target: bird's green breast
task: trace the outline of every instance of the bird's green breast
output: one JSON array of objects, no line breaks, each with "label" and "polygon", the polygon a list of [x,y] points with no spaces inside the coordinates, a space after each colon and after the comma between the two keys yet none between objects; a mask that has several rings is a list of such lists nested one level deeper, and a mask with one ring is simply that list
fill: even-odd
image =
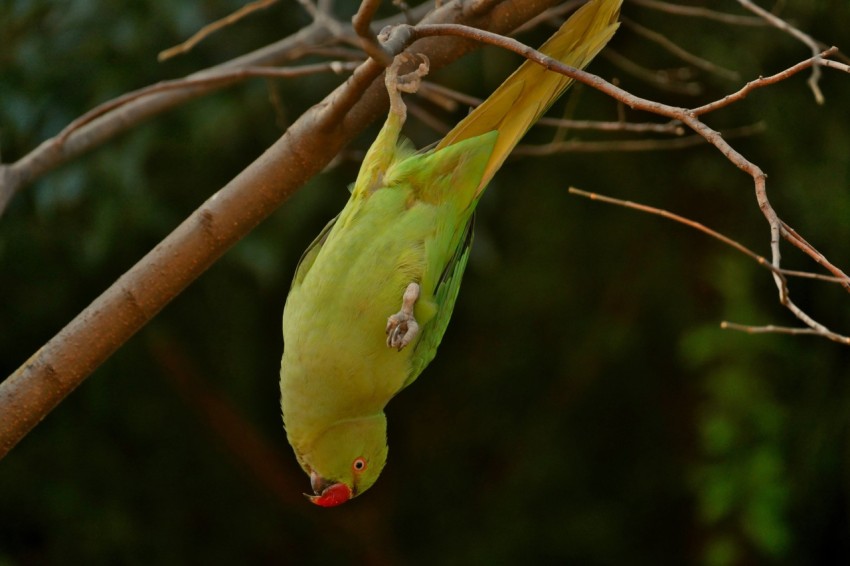
[{"label": "bird's green breast", "polygon": [[404,290],[411,281],[421,282],[423,293],[417,315],[426,309],[434,284],[427,266],[427,250],[437,238],[439,207],[414,200],[410,190],[396,186],[392,189],[380,189],[367,198],[352,197],[335,224],[306,274],[290,291],[283,318],[284,346],[281,374],[281,390],[285,425],[289,434],[315,434],[315,429],[339,420],[380,412],[392,396],[402,388],[410,372],[411,347],[399,352],[386,346],[385,328],[387,317],[399,309]]},{"label": "bird's green breast", "polygon": [[[388,401],[417,375],[432,358],[449,318],[466,255],[457,252],[465,242],[481,175],[497,136],[495,132],[437,151],[405,157],[389,166],[383,174],[383,186],[372,189],[357,188],[325,238],[306,254],[289,295],[283,316],[284,352],[281,368],[281,389],[284,424],[293,445],[309,443],[310,438],[337,421],[380,413]],[[385,330],[388,316],[398,312],[405,289],[413,281],[421,286],[414,314],[420,326],[420,335],[401,352],[387,347]],[[436,288],[446,269],[460,257],[464,258],[449,291]]]}]

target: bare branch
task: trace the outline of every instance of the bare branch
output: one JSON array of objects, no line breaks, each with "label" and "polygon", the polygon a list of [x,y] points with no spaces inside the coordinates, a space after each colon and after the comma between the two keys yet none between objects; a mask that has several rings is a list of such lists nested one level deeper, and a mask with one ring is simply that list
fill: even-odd
[{"label": "bare branch", "polygon": [[[791,35],[809,47],[815,58],[822,49],[821,45],[813,38],[807,34],[794,27],[784,20],[758,6],[749,0],[737,0],[741,5],[759,16],[773,26]],[[816,62],[812,67],[812,72],[808,82],[809,86],[812,91],[816,101],[820,105],[824,104],[825,100],[819,85],[819,81],[821,77],[821,71],[819,66]]]},{"label": "bare branch", "polygon": [[587,130],[613,132],[648,133],[666,134],[680,136],[686,132],[680,122],[674,120],[663,123],[616,121],[601,121],[549,118],[544,117],[538,121],[538,125],[577,130]]},{"label": "bare branch", "polygon": [[842,283],[846,291],[850,292],[850,277],[840,269],[832,264],[831,262],[810,244],[792,228],[782,221],[781,225],[782,237],[797,247],[807,255],[828,271],[834,274]]},{"label": "bare branch", "polygon": [[[379,78],[383,68],[370,59],[360,66],[349,80],[295,121],[281,138],[228,184],[213,195],[159,244],[104,292],[0,385],[0,459],[4,456],[66,396],[117,349],[228,249],[285,201],[310,178],[324,168],[343,147],[377,117],[386,113],[387,101],[385,88]],[[498,3],[487,13],[474,20],[463,20],[463,11],[454,2],[427,16],[429,21],[467,21],[503,34],[552,5],[548,0],[518,0]],[[433,69],[442,66],[469,50],[471,43],[451,41],[426,41],[417,45],[417,51],[429,57]],[[349,108],[341,120],[329,121],[339,104]],[[96,121],[71,135],[64,147],[80,137],[85,129],[96,125]],[[161,93],[148,98],[167,96],[174,93]],[[8,169],[0,169],[0,176],[5,176]]]},{"label": "bare branch", "polygon": [[730,80],[739,80],[739,73],[722,67],[712,62],[691,53],[678,45],[662,34],[649,29],[636,23],[636,22],[623,18],[622,22],[638,35],[647,39],[658,45],[673,55],[697,68],[724,78]]},{"label": "bare branch", "polygon": [[760,18],[734,15],[716,11],[701,7],[688,6],[653,0],[631,0],[632,3],[648,8],[668,14],[690,17],[696,17],[713,20],[727,24],[745,26],[764,26],[765,22]]},{"label": "bare branch", "polygon": [[[670,121],[666,123],[639,123],[623,121],[602,121],[565,119],[553,118],[544,116],[537,121],[537,125],[569,129],[614,132],[652,133],[682,135],[685,131],[680,122],[676,121]],[[423,81],[419,93],[447,111],[455,111],[456,102],[472,107],[480,105],[484,100],[435,83]]]},{"label": "bare branch", "polygon": [[829,59],[823,59],[818,63],[822,66],[831,68],[836,69],[842,71],[846,73],[850,73],[850,65],[842,63]]},{"label": "bare branch", "polygon": [[184,78],[161,82],[125,94],[98,106],[73,121],[54,138],[54,144],[62,145],[72,133],[88,123],[105,114],[138,99],[167,91],[195,87],[216,86],[222,83],[230,85],[239,80],[258,77],[271,78],[291,78],[327,72],[339,74],[354,71],[360,64],[356,62],[341,62],[332,62],[286,68],[258,67],[245,67],[233,70],[224,70],[199,78]]},{"label": "bare branch", "polygon": [[756,261],[757,263],[773,272],[775,278],[781,280],[785,296],[785,306],[809,327],[804,329],[793,329],[771,325],[764,327],[747,327],[726,322],[721,323],[721,328],[729,328],[751,332],[780,332],[792,334],[811,334],[820,336],[845,345],[850,345],[850,337],[833,332],[810,317],[789,300],[784,276],[791,276],[807,278],[836,283],[840,283],[846,287],[850,283],[850,279],[846,276],[840,277],[831,277],[813,273],[782,269],[775,262],[771,263],[765,258],[753,252],[738,242],[698,222],[683,217],[663,209],[604,196],[579,190],[571,187],[568,192],[587,198],[621,206],[664,217],[691,227],[709,235],[732,247]]},{"label": "bare branch", "polygon": [[[326,166],[339,150],[371,121],[386,111],[386,92],[378,79],[384,68],[372,58],[361,65],[347,82],[298,119],[274,145],[205,203],[0,385],[0,458],[4,455],[39,421],[121,345],[222,254],[297,190],[306,180]],[[732,163],[753,178],[757,200],[770,228],[770,265],[781,303],[808,327],[812,333],[849,345],[848,338],[831,332],[792,302],[781,263],[780,244],[782,237],[792,241],[822,265],[829,266],[829,262],[782,222],[767,198],[765,173],[731,146],[722,135],[699,120],[699,116],[727,105],[720,101],[693,111],[640,98],[591,74],[571,68],[512,39],[479,29],[462,25],[424,23],[417,26],[398,26],[383,48],[400,49],[417,39],[416,51],[427,54],[435,69],[470,48],[469,42],[430,41],[426,39],[445,35],[502,46],[546,67],[606,93],[624,105],[683,123],[709,142]],[[483,0],[460,7],[453,2],[434,14],[432,21],[459,21],[471,6],[494,5],[486,20],[474,23],[504,33],[548,7],[552,2],[529,0],[497,3]],[[109,113],[73,132],[58,149],[65,153],[58,158],[48,152],[57,150],[49,140],[41,157],[49,164],[30,164],[24,182],[80,152],[72,146],[109,117]],[[821,62],[828,52],[794,66],[787,76]],[[177,92],[192,94],[166,101],[167,106],[192,97],[200,87],[192,87]],[[128,106],[175,94],[163,92],[132,102]],[[0,168],[0,181],[9,182],[11,166]],[[246,57],[228,63],[234,67],[245,66]],[[252,53],[251,60],[264,58]]]},{"label": "bare branch", "polygon": [[663,217],[688,226],[706,234],[718,240],[748,256],[761,266],[771,271],[782,275],[819,280],[827,282],[845,284],[850,280],[846,277],[832,277],[805,271],[789,270],[775,267],[764,257],[754,252],[742,244],[708,227],[701,223],[663,209],[643,204],[602,195],[570,187],[567,192],[593,200],[624,207]]},{"label": "bare branch", "polygon": [[702,91],[702,87],[699,83],[680,79],[675,73],[668,70],[653,70],[640,65],[611,48],[607,48],[601,55],[626,72],[650,84],[660,90],[678,94],[693,96],[699,95]]},{"label": "bare branch", "polygon": [[355,32],[361,39],[361,46],[366,53],[380,64],[385,67],[389,66],[395,54],[386,50],[378,40],[371,28],[371,23],[375,13],[380,4],[380,0],[362,0],[358,10],[352,19],[352,25]]},{"label": "bare branch", "polygon": [[227,16],[205,26],[187,40],[177,45],[160,52],[157,57],[158,61],[162,62],[177,55],[186,53],[208,36],[223,28],[233,24],[248,15],[255,12],[266,8],[276,3],[279,0],[256,0],[249,3]]},{"label": "bare branch", "polygon": [[691,111],[695,116],[699,116],[709,113],[746,97],[753,90],[774,84],[784,80],[797,73],[808,68],[819,64],[838,51],[838,47],[832,47],[813,57],[768,77],[761,77],[749,82],[741,89],[716,101],[694,109]]},{"label": "bare branch", "polygon": [[[786,278],[779,270],[781,266],[780,240],[790,235],[783,230],[783,223],[769,201],[766,188],[766,174],[754,163],[748,160],[725,140],[721,134],[700,121],[695,111],[671,106],[636,96],[596,76],[570,67],[512,39],[462,25],[446,24],[442,25],[421,25],[411,29],[414,37],[425,37],[435,35],[456,35],[473,38],[479,41],[500,46],[515,52],[530,60],[534,61],[548,69],[562,74],[601,91],[631,108],[645,111],[680,121],[689,127],[711,144],[734,165],[751,176],[754,183],[757,203],[768,224],[770,233],[771,265],[777,269],[772,272],[774,281],[779,293],[779,302],[807,326],[818,331],[824,337],[846,344],[844,337],[831,331],[816,321],[796,305],[790,298]],[[830,54],[829,50],[788,69],[787,77],[813,65]],[[721,107],[726,104],[714,104],[703,107],[702,114]],[[808,255],[817,261],[824,257],[812,248]]]},{"label": "bare branch", "polygon": [[810,328],[788,327],[778,326],[772,325],[756,326],[745,325],[724,321],[720,325],[721,329],[726,329],[740,331],[751,334],[774,333],[793,335],[810,335],[823,336],[820,331]]},{"label": "bare branch", "polygon": [[347,34],[345,28],[341,22],[334,18],[331,12],[331,2],[322,2],[318,5],[311,0],[297,0],[313,19],[316,24],[326,27],[334,37],[343,37]]},{"label": "bare branch", "polygon": [[[53,169],[97,147],[150,118],[196,98],[210,94],[217,89],[227,86],[228,82],[214,82],[214,85],[194,86],[176,90],[170,90],[140,99],[121,106],[73,132],[63,144],[56,145],[53,138],[46,140],[33,150],[15,162],[7,165],[0,164],[0,216],[4,211],[8,203],[19,190]],[[321,45],[333,37],[326,25],[315,22],[296,33],[275,43],[222,64],[188,75],[192,79],[202,78],[218,72],[246,67],[262,67],[279,65],[299,58],[317,45]],[[421,17],[430,8],[426,3],[413,9],[414,16]],[[397,16],[383,21],[383,26],[400,21],[401,17]],[[533,6],[547,0],[535,0]]]},{"label": "bare branch", "polygon": [[553,7],[547,10],[525,23],[515,30],[511,35],[516,35],[535,28],[543,22],[552,20],[561,19],[567,14],[575,10],[583,4],[585,0],[572,0]]},{"label": "bare branch", "polygon": [[[634,152],[679,150],[707,144],[703,136],[696,134],[670,139],[643,139],[594,141],[572,140],[554,141],[546,144],[532,145],[519,145],[512,154],[531,156],[542,156],[563,153]],[[753,135],[764,130],[762,122],[749,126],[726,130],[722,133],[725,139],[732,139]],[[608,124],[615,125],[620,122],[603,123],[602,125]]]}]

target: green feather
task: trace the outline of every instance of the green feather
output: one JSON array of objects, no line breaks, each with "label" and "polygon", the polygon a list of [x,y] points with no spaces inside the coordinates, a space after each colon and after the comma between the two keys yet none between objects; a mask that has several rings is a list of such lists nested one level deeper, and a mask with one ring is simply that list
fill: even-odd
[{"label": "green feather", "polygon": [[[364,160],[347,204],[306,250],[297,269],[283,315],[284,352],[281,364],[281,403],[287,436],[304,471],[310,474],[316,490],[334,483],[333,497],[319,498],[318,504],[335,505],[366,490],[377,480],[387,458],[385,404],[416,379],[434,357],[451,317],[470,252],[475,207],[484,187],[525,132],[567,87],[571,81],[527,61],[492,95],[431,150],[418,153],[399,137],[405,114],[392,111]],[[541,49],[574,67],[584,67],[614,34],[621,0],[593,0],[577,11]],[[408,284],[417,283],[421,292],[413,310],[420,331],[406,349],[387,348],[385,332],[387,318],[397,312]]]}]

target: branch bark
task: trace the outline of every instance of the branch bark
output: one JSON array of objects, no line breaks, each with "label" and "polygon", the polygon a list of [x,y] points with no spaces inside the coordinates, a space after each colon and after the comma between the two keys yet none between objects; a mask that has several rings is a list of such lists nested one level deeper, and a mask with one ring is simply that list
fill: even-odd
[{"label": "branch bark", "polygon": [[[0,385],[0,459],[8,453],[21,439],[92,372],[219,257],[329,163],[339,150],[375,119],[386,113],[387,97],[379,77],[384,68],[370,59],[344,84],[303,115],[267,151],[207,201]],[[496,3],[487,12],[465,11],[456,1],[445,5],[427,18],[428,22],[461,22],[505,34],[554,4],[555,0],[508,0]],[[464,39],[421,39],[410,50],[427,54],[434,69],[443,66],[476,45]],[[82,152],[82,140],[103,126],[102,118],[75,132],[61,148],[60,161]],[[144,110],[150,116],[154,107],[172,106],[193,95],[192,91],[156,95],[160,101]],[[55,155],[36,168],[36,175],[57,165]],[[328,120],[328,116],[338,116],[339,107],[349,108],[338,120]],[[0,177],[8,175],[8,171],[0,171]]]},{"label": "branch bark", "polygon": [[768,198],[766,184],[767,176],[759,166],[748,159],[728,143],[718,131],[712,129],[700,120],[701,116],[746,96],[751,90],[779,82],[803,70],[820,65],[839,50],[834,46],[779,73],[750,82],[737,92],[714,103],[691,109],[676,107],[636,96],[592,74],[573,68],[547,56],[513,39],[497,35],[486,31],[455,24],[432,24],[413,27],[403,26],[411,37],[420,38],[441,35],[453,35],[472,38],[510,50],[551,70],[562,74],[602,92],[629,107],[680,121],[716,148],[727,160],[752,178],[758,205],[769,226],[772,273],[779,296],[779,302],[815,334],[850,347],[850,337],[832,331],[814,319],[791,300],[786,278],[781,272],[781,259],[780,242],[784,239],[795,245],[840,280],[843,287],[850,293],[850,277],[801,237],[780,218]]},{"label": "branch bark", "polygon": [[[43,142],[36,148],[15,162],[7,165],[0,164],[0,216],[17,192],[48,172],[107,142],[153,117],[197,98],[210,94],[244,79],[236,73],[229,80],[205,80],[221,76],[223,72],[252,67],[265,67],[283,64],[300,58],[303,53],[332,39],[334,31],[325,22],[317,20],[296,33],[279,41],[224,63],[197,72],[185,77],[187,83],[184,88],[159,93],[123,104],[87,123],[62,139],[60,134]],[[381,21],[377,25],[388,25],[404,21],[401,15]],[[428,5],[423,5],[415,9],[416,18],[424,16]]]}]

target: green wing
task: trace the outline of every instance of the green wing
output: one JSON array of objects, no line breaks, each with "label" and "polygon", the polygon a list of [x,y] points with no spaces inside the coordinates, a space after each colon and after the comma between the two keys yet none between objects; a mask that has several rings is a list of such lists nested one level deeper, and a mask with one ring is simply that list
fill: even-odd
[{"label": "green wing", "polygon": [[291,289],[300,285],[314,263],[316,258],[321,250],[329,234],[339,217],[339,213],[337,216],[330,220],[318,235],[303,253],[296,268],[295,275],[291,284]]},{"label": "green wing", "polygon": [[459,291],[464,271],[467,264],[473,239],[474,213],[467,222],[464,234],[452,257],[444,268],[435,288],[434,301],[437,306],[437,312],[433,319],[422,328],[422,333],[412,353],[410,372],[402,388],[403,389],[412,383],[432,360],[435,354],[449,323]]}]

